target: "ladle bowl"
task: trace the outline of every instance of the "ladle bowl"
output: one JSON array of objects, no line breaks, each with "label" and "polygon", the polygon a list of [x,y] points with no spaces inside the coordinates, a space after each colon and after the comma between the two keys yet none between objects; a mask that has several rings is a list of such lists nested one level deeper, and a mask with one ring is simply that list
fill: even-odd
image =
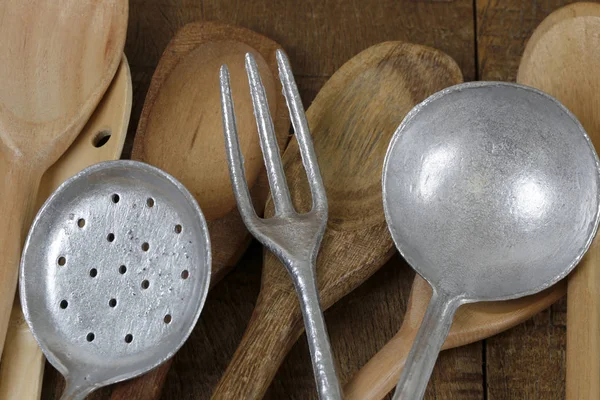
[{"label": "ladle bowl", "polygon": [[383,173],[383,194],[385,215],[396,246],[407,261],[433,288],[433,296],[399,382],[395,399],[417,399],[422,397],[439,351],[451,325],[453,314],[461,304],[479,301],[506,300],[536,293],[550,286],[566,276],[586,252],[597,230],[599,211],[599,185],[598,158],[588,136],[579,122],[560,102],[538,90],[520,85],[495,82],[477,82],[454,86],[433,95],[411,111],[395,133],[386,156]]}]

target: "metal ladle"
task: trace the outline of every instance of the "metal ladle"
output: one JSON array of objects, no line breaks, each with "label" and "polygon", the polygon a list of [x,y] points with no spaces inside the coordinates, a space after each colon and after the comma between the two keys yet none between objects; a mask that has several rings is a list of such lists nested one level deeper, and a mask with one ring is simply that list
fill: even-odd
[{"label": "metal ladle", "polygon": [[131,161],[114,161],[97,164],[84,170],[60,186],[50,197],[38,213],[28,234],[21,262],[20,291],[24,314],[33,334],[50,363],[66,377],[67,385],[62,400],[82,399],[94,389],[139,375],[155,367],[172,356],[186,340],[199,317],[209,287],[211,254],[207,227],[199,207],[190,193],[175,179],[161,170],[143,163]]},{"label": "metal ladle", "polygon": [[588,137],[577,119],[556,99],[535,89],[515,84],[492,82],[478,82],[458,85],[434,94],[411,111],[394,134],[385,159],[383,173],[383,196],[386,219],[396,246],[407,261],[433,287],[433,295],[397,386],[394,399],[411,400],[422,399],[440,349],[451,326],[454,313],[460,305],[471,302],[511,299],[539,292],[565,277],[579,261],[587,250],[597,230],[599,215],[599,183],[598,158]]}]

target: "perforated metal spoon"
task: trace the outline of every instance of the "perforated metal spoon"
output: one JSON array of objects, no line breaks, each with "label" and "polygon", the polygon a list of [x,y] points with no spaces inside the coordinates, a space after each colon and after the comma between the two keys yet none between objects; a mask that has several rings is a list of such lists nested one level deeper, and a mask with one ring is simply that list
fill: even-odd
[{"label": "perforated metal spoon", "polygon": [[383,194],[385,214],[394,242],[406,260],[433,288],[433,295],[403,370],[394,399],[413,400],[422,399],[439,351],[449,331],[455,311],[461,305],[469,302],[512,299],[539,292],[565,277],[586,252],[598,228],[600,184],[597,155],[580,123],[560,102],[536,89],[514,84],[491,82],[479,82],[454,86],[431,96],[409,113],[394,135],[384,162],[383,177]]},{"label": "perforated metal spoon", "polygon": [[48,360],[65,376],[67,383],[62,399],[81,399],[97,388],[139,375],[157,366],[172,356],[186,340],[198,319],[209,287],[211,254],[208,231],[201,210],[191,194],[174,178],[157,168],[136,161],[114,161],[97,164],[86,169],[64,183],[50,197],[36,216],[26,241],[21,262],[20,291],[25,318]]}]

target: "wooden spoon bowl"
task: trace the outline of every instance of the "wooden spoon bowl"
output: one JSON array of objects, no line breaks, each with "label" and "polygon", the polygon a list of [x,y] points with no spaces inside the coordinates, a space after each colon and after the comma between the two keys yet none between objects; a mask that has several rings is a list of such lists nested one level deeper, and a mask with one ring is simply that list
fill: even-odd
[{"label": "wooden spoon bowl", "polygon": [[[182,182],[198,201],[208,222],[213,256],[211,285],[216,284],[237,262],[250,242],[251,238],[237,210],[228,174],[220,106],[219,69],[224,62],[229,65],[233,91],[240,143],[245,155],[246,175],[256,210],[263,210],[268,194],[268,181],[264,169],[244,64],[245,52],[252,52],[257,60],[267,95],[279,145],[282,150],[287,142],[289,129],[289,116],[277,74],[276,49],[281,48],[276,42],[245,28],[213,22],[195,22],[184,26],[175,36],[165,50],[154,73],[141,115],[134,143],[132,158],[161,168]],[[117,385],[113,391],[112,399],[158,399],[168,371],[173,359],[145,375]]]},{"label": "wooden spoon bowl", "polygon": [[[326,309],[363,282],[383,265],[393,255],[394,247],[385,222],[381,194],[381,171],[386,150],[392,134],[406,114],[413,106],[435,92],[462,81],[460,69],[450,57],[431,48],[398,42],[387,42],[372,47],[362,52],[343,65],[323,87],[306,113],[328,198],[329,208],[329,220],[317,261],[317,277],[322,308]],[[302,314],[291,281],[275,256],[267,252],[264,259],[261,290],[250,323],[234,356],[212,396],[215,399],[249,399],[262,398],[283,359],[303,331]],[[300,212],[307,212],[311,205],[311,196],[298,148],[297,142],[293,138],[282,158],[295,208]],[[272,215],[272,204],[268,204],[265,214]]]},{"label": "wooden spoon bowl", "polygon": [[[132,104],[132,84],[130,70],[124,55],[121,63],[111,84],[80,134],[69,148],[61,157],[43,176],[38,193],[35,209],[39,209],[51,193],[64,181],[89,166],[98,162],[119,159],[125,142]],[[6,341],[5,349],[0,366],[0,399],[18,399],[27,400],[40,398],[45,359],[39,346],[30,331],[22,313],[20,303],[17,296],[13,305]]]},{"label": "wooden spoon bowl", "polygon": [[0,175],[2,179],[0,191],[8,195],[0,196],[0,209],[3,213],[3,225],[0,231],[0,251],[2,262],[0,268],[0,353],[3,346],[16,287],[21,246],[27,229],[42,174],[66,151],[91,115],[112,80],[122,57],[127,25],[128,2],[124,0],[108,0],[100,2],[93,0],[74,1],[66,0],[48,1],[29,0],[4,2],[0,8],[0,108]]}]

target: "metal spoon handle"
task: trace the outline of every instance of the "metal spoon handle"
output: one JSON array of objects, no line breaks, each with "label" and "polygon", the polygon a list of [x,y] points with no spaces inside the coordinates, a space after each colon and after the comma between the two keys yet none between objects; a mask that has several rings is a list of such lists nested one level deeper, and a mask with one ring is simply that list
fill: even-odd
[{"label": "metal spoon handle", "polygon": [[454,315],[457,309],[461,304],[460,298],[452,297],[434,288],[433,293],[419,330],[405,364],[405,365],[392,400],[417,400],[423,398],[439,353],[451,327]]},{"label": "metal spoon handle", "polygon": [[59,400],[84,400],[96,387],[92,385],[91,386],[81,382],[79,377],[74,377],[71,381],[68,377],[66,381],[66,386]]},{"label": "metal spoon handle", "polygon": [[320,400],[342,400],[341,391],[335,369],[333,356],[319,298],[315,274],[315,267],[313,263],[305,263],[295,266],[292,270],[292,278],[297,291],[304,320],[305,328],[318,392]]}]

